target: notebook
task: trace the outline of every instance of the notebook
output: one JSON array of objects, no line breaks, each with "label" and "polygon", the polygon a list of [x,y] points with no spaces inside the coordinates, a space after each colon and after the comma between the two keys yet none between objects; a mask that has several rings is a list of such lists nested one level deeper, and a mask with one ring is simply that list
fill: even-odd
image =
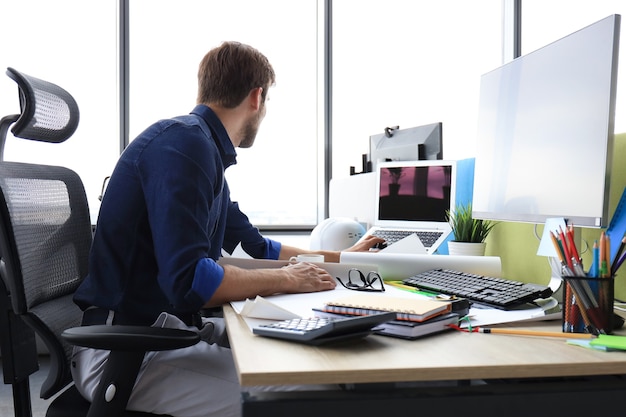
[{"label": "notebook", "polygon": [[420,239],[428,254],[433,254],[446,240],[453,231],[446,219],[448,210],[452,210],[455,204],[456,186],[456,161],[434,160],[421,160],[419,161],[406,161],[384,162],[378,164],[376,174],[375,198],[376,198],[374,223],[364,236],[373,234],[385,238],[388,245],[415,233]]},{"label": "notebook", "polygon": [[413,298],[394,297],[359,293],[330,301],[326,303],[322,310],[325,312],[346,315],[367,315],[376,314],[382,312],[392,312],[396,313],[396,320],[418,322],[423,322],[436,316],[451,312],[452,308],[451,302],[425,298],[411,297]]}]

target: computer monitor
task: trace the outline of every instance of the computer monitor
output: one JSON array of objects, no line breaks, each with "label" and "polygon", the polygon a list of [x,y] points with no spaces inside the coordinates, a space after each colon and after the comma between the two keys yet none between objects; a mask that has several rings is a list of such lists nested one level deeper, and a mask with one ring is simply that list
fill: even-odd
[{"label": "computer monitor", "polygon": [[443,160],[442,128],[442,122],[404,129],[396,127],[387,127],[382,134],[379,134],[370,136],[370,154],[371,170],[376,172],[377,162],[403,161],[426,160]]},{"label": "computer monitor", "polygon": [[576,226],[603,227],[608,224],[608,205],[613,141],[620,19],[620,15],[613,15],[569,35],[540,49],[516,59],[482,76],[481,81],[473,199],[473,214],[476,218],[496,220],[541,223],[550,218],[564,218]]}]

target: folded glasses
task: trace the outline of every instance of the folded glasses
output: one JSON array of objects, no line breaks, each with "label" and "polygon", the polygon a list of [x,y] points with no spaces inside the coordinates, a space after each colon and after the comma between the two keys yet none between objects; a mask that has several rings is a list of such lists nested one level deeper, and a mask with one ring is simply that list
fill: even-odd
[{"label": "folded glasses", "polygon": [[383,280],[377,272],[371,271],[365,275],[359,270],[355,268],[351,268],[348,272],[348,280],[346,284],[340,277],[336,277],[340,284],[344,287],[350,290],[360,291],[381,292],[385,291]]}]

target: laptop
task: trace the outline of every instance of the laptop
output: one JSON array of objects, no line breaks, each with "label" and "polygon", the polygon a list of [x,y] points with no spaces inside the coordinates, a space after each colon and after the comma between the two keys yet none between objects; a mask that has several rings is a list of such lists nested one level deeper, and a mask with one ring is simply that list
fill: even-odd
[{"label": "laptop", "polygon": [[374,223],[365,235],[375,235],[385,238],[387,246],[415,233],[424,246],[427,254],[433,254],[453,232],[447,220],[447,212],[455,207],[456,185],[456,161],[436,160],[420,160],[418,161],[379,162],[376,171],[375,199],[376,198]]}]

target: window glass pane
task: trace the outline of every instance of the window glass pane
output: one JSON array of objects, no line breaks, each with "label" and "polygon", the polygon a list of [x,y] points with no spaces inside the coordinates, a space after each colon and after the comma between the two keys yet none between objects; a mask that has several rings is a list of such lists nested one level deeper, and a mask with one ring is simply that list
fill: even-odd
[{"label": "window glass pane", "polygon": [[156,120],[188,113],[195,106],[198,64],[208,50],[227,40],[234,40],[249,44],[264,53],[273,65],[278,80],[269,93],[268,110],[253,147],[249,149],[238,149],[238,164],[226,170],[232,198],[256,225],[316,224],[317,220],[317,178],[318,166],[317,143],[317,0],[237,0],[225,2],[208,2],[204,0],[137,0],[130,3],[130,140]]},{"label": "window glass pane", "polygon": [[1,2],[0,11],[3,20],[0,29],[0,117],[20,113],[17,83],[3,74],[7,67],[56,84],[67,90],[77,101],[80,111],[80,122],[75,134],[62,144],[52,144],[12,138],[9,131],[4,157],[8,160],[68,166],[79,174],[85,184],[93,222],[97,217],[101,188],[104,177],[109,174],[119,154],[119,131],[117,95],[117,9],[116,2],[99,0],[86,2],[82,0],[21,0]]},{"label": "window glass pane", "polygon": [[622,82],[626,79],[626,38],[624,34],[626,30],[626,3],[622,0],[607,0],[590,2],[583,0],[553,0],[548,2],[539,0],[524,0],[522,10],[522,52],[525,54],[533,51],[613,14],[618,14],[622,16],[620,40],[620,55],[618,67],[618,78],[616,100],[615,133],[626,132],[626,115],[623,111],[626,107],[626,83]]},{"label": "window glass pane", "polygon": [[402,0],[347,0],[333,2],[333,178],[347,176],[351,165],[361,171],[361,155],[369,152],[369,135],[382,133],[385,127],[399,125],[401,129],[443,121],[443,155],[445,159],[457,159],[474,156],[480,76],[501,64],[502,15],[501,2],[470,2],[463,0],[417,2]]}]

